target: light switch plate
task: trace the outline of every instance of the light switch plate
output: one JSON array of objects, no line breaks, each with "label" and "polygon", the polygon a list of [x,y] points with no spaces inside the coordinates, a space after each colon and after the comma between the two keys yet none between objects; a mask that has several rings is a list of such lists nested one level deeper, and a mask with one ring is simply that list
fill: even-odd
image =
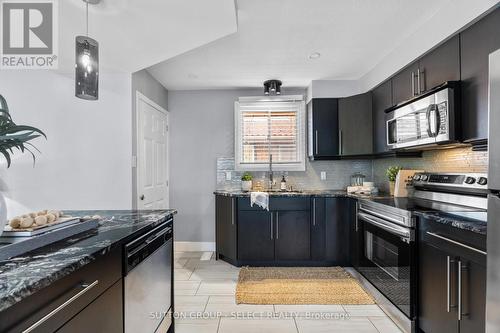
[{"label": "light switch plate", "polygon": [[225,174],[226,180],[229,181],[232,179],[231,171],[226,171]]},{"label": "light switch plate", "polygon": [[321,171],[320,176],[321,180],[325,180],[327,179],[327,175],[325,171]]}]

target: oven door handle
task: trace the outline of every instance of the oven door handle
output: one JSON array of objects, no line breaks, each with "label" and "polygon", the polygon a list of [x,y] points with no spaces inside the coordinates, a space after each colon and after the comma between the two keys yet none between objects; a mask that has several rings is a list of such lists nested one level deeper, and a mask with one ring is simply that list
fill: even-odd
[{"label": "oven door handle", "polygon": [[390,222],[387,222],[382,219],[360,212],[357,215],[367,222],[373,225],[391,233],[402,237],[408,240],[412,241],[411,237],[411,233],[409,229],[402,227],[394,225]]},{"label": "oven door handle", "polygon": [[[439,109],[437,105],[436,104],[433,104],[429,105],[426,112],[427,126],[427,131],[430,138],[432,138],[437,137],[439,133],[440,123],[440,118]],[[431,126],[431,113],[434,113],[435,128],[433,129]]]}]

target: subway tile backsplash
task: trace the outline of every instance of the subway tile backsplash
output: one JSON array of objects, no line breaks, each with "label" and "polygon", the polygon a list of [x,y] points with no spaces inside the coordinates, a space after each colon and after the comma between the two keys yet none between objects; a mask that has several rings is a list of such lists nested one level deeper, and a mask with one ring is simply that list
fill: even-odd
[{"label": "subway tile backsplash", "polygon": [[[393,158],[370,160],[315,161],[306,161],[306,172],[286,172],[287,183],[297,189],[345,189],[350,183],[350,178],[356,171],[365,175],[367,181],[374,181],[381,191],[388,192],[388,183],[385,173],[386,169],[391,166],[400,166],[406,169],[418,169],[436,172],[469,172],[488,173],[488,152],[474,152],[468,147],[458,148],[428,151],[424,152],[422,158]],[[242,172],[234,171],[234,157],[217,158],[217,189],[224,189],[228,190],[241,188],[241,178]],[[267,182],[267,172],[253,172],[254,180]],[[275,178],[278,183],[281,178],[281,172],[275,171]],[[321,180],[320,175],[323,170],[327,175],[327,180]],[[231,180],[226,180],[226,172],[231,173]]]}]

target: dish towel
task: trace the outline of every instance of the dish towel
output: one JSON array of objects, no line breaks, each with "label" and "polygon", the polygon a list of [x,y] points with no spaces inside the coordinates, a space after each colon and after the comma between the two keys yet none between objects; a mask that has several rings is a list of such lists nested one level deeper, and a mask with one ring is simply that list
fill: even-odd
[{"label": "dish towel", "polygon": [[251,192],[250,195],[250,202],[252,208],[254,204],[255,204],[259,206],[263,209],[269,211],[269,193],[265,192]]}]

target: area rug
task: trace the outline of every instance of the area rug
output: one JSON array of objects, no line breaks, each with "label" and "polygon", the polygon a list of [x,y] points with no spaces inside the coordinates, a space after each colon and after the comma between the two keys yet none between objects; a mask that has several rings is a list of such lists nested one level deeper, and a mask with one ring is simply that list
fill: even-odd
[{"label": "area rug", "polygon": [[375,304],[374,300],[350,274],[340,267],[243,267],[240,271],[236,291],[236,304],[347,304]]}]

